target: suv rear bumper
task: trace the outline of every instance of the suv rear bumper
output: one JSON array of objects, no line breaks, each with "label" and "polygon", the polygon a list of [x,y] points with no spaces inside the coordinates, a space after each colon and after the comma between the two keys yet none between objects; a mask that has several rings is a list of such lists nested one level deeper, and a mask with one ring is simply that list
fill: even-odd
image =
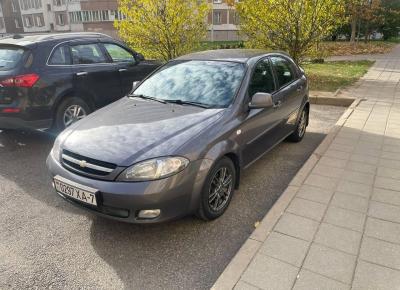
[{"label": "suv rear bumper", "polygon": [[41,120],[29,121],[16,117],[5,117],[0,115],[0,129],[46,129],[50,128],[52,124],[52,120],[51,119]]}]

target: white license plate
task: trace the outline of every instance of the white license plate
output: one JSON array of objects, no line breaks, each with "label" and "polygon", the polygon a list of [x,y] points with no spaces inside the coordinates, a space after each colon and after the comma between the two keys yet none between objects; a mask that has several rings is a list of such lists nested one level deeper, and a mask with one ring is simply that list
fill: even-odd
[{"label": "white license plate", "polygon": [[90,205],[97,206],[96,194],[97,190],[81,185],[75,183],[59,176],[55,176],[54,179],[54,183],[56,191],[64,195],[74,199]]}]

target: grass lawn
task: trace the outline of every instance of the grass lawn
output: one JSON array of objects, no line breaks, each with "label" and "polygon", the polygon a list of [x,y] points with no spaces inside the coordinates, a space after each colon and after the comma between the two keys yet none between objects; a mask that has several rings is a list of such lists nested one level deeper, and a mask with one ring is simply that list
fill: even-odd
[{"label": "grass lawn", "polygon": [[352,84],[365,74],[374,62],[370,61],[357,61],[353,62],[347,61],[337,61],[335,62],[326,62],[321,64],[313,63],[304,64],[302,67],[304,68],[309,79],[310,85],[310,90],[319,91],[326,91],[333,92],[337,90],[338,88],[348,86]]}]

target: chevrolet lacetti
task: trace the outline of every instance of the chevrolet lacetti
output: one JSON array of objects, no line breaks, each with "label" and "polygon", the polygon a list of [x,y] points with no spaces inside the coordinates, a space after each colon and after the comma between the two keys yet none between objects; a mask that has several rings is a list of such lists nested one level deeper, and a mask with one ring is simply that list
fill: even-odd
[{"label": "chevrolet lacetti", "polygon": [[51,174],[55,190],[64,199],[101,215],[123,221],[138,223],[150,223],[166,221],[194,213],[203,220],[212,220],[222,215],[226,210],[239,183],[242,170],[248,167],[265,153],[285,139],[298,142],[304,137],[309,117],[308,82],[303,70],[287,55],[256,50],[217,50],[190,54],[168,62],[140,83],[135,83],[132,92],[127,96],[73,124],[59,135],[47,160],[47,165]]}]

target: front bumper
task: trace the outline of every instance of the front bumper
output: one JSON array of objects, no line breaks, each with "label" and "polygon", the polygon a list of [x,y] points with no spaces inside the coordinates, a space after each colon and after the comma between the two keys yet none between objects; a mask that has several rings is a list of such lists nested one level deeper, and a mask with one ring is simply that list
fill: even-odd
[{"label": "front bumper", "polygon": [[[198,207],[200,200],[200,196],[205,179],[212,164],[211,160],[204,159],[190,162],[187,168],[181,172],[173,176],[160,180],[145,182],[128,182],[106,181],[93,179],[81,176],[67,170],[57,161],[50,154],[47,160],[47,166],[52,177],[58,175],[76,183],[97,189],[99,192],[99,206],[95,208],[69,198],[60,194],[64,198],[74,204],[85,208],[99,215],[121,221],[135,223],[157,223],[175,219],[193,213]],[[137,217],[138,211],[146,209],[160,209],[161,213],[156,219],[140,219]]]}]

